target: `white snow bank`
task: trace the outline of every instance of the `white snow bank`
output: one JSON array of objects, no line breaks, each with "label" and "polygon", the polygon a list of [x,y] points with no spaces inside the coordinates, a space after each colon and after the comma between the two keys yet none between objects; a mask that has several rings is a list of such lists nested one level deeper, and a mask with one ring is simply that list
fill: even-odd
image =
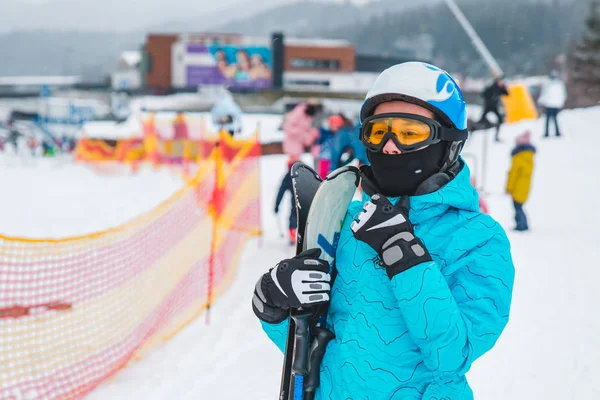
[{"label": "white snow bank", "polygon": [[[179,175],[167,169],[155,171],[148,167],[134,174],[124,169],[122,174],[117,176],[103,176],[82,165],[61,163],[58,159],[36,159],[34,164],[23,166],[0,164],[0,234],[32,238],[54,238],[86,234],[117,226],[153,208],[165,200],[184,184]],[[0,158],[7,157],[0,153]]]}]

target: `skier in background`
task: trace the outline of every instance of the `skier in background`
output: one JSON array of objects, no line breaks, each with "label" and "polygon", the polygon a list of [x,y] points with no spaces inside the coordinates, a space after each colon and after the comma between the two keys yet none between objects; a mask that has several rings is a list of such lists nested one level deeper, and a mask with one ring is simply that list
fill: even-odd
[{"label": "skier in background", "polygon": [[27,146],[29,149],[31,153],[31,155],[33,158],[36,154],[38,143],[35,137],[29,137],[27,140]]},{"label": "skier in background", "polygon": [[359,128],[354,126],[352,122],[342,114],[339,114],[342,118],[344,122],[342,127],[336,132],[332,149],[332,158],[333,164],[331,169],[334,170],[354,162],[357,166],[369,163],[368,162],[365,148],[361,143],[359,137]]},{"label": "skier in background", "polygon": [[222,97],[211,109],[211,117],[215,126],[221,131],[227,131],[232,137],[237,133],[241,132],[242,120],[243,113],[240,107],[234,100],[232,96],[229,92],[225,92]]},{"label": "skier in background", "polygon": [[[320,385],[314,399],[474,399],[465,376],[473,362],[492,348],[508,321],[514,275],[509,243],[501,226],[489,216],[479,212],[477,193],[470,183],[468,167],[459,155],[467,136],[466,104],[456,83],[444,70],[422,62],[410,62],[393,66],[381,73],[368,93],[360,111],[360,137],[371,165],[361,167],[363,200],[351,202],[342,226],[333,271],[328,263],[319,259],[320,249],[310,249],[292,258],[281,261],[259,279],[253,295],[253,309],[267,334],[283,352],[285,347],[290,309],[328,307],[323,326],[336,335],[328,344],[320,367]],[[441,100],[440,87],[446,89]]]},{"label": "skier in background", "polygon": [[16,128],[12,120],[8,120],[10,121],[7,121],[7,126],[9,130],[9,134],[7,138],[6,142],[12,145],[14,150],[15,155],[18,155],[19,149],[19,140],[22,135]]},{"label": "skier in background", "polygon": [[499,105],[501,96],[505,96],[509,94],[505,85],[500,78],[495,78],[493,83],[487,87],[485,89],[481,94],[484,100],[484,109],[481,117],[478,123],[488,127],[492,125],[487,118],[487,114],[491,112],[495,115],[498,121],[496,127],[495,141],[500,142],[499,135],[500,127],[505,119],[499,111]]},{"label": "skier in background", "polygon": [[318,137],[319,133],[318,130],[312,127],[313,118],[317,112],[317,105],[313,102],[299,103],[295,108],[286,115],[283,124],[284,135],[283,146],[283,151],[287,156],[295,159],[299,159],[305,148],[312,145]]},{"label": "skier in background", "polygon": [[530,141],[531,135],[530,131],[527,131],[516,138],[516,146],[511,152],[512,162],[507,181],[506,188],[506,192],[512,196],[515,213],[516,231],[525,231],[529,230],[527,218],[524,212],[523,207],[529,195],[534,164],[534,158],[536,150]]},{"label": "skier in background", "polygon": [[557,118],[558,114],[564,106],[567,96],[566,88],[564,82],[560,79],[557,71],[552,71],[548,81],[542,89],[538,103],[540,106],[544,107],[544,111],[546,115],[545,133],[543,137],[549,137],[549,131],[550,121],[553,120],[555,127],[555,134],[557,138],[561,136]]},{"label": "skier in background", "polygon": [[329,117],[328,119],[327,128],[322,127],[320,130],[320,135],[317,143],[320,145],[320,149],[318,165],[318,172],[323,180],[328,175],[332,168],[333,161],[333,150],[335,137],[338,131],[342,128],[344,121],[342,117],[336,114]]},{"label": "skier in background", "polygon": [[292,157],[288,160],[287,171],[282,180],[279,188],[275,203],[274,212],[277,216],[280,205],[285,193],[289,191],[291,200],[291,208],[289,218],[288,232],[290,244],[294,244],[296,240],[297,220],[296,206],[295,197],[293,191],[293,184],[291,176],[291,166],[299,159]]}]

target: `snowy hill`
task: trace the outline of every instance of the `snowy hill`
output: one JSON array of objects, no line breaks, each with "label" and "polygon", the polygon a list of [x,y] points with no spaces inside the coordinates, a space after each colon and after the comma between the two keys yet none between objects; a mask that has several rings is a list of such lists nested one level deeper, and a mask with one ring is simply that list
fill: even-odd
[{"label": "snowy hill", "polygon": [[128,168],[122,168],[120,175],[101,176],[86,166],[72,164],[62,157],[46,159],[17,158],[0,152],[0,187],[3,193],[0,199],[0,234],[12,236],[34,238],[57,238],[87,234],[117,226],[133,217],[152,209],[170,196],[184,184],[180,175],[174,171],[164,170],[153,171],[150,167],[141,169],[137,174],[130,173]]},{"label": "snowy hill", "polygon": [[[521,399],[565,399],[590,400],[600,398],[600,388],[596,382],[600,373],[600,319],[596,308],[600,301],[598,259],[600,255],[600,211],[596,206],[596,196],[600,195],[600,179],[597,168],[597,150],[600,144],[597,128],[600,124],[600,107],[590,109],[566,111],[559,116],[565,137],[541,139],[544,121],[540,119],[505,127],[501,133],[502,143],[494,143],[489,132],[487,177],[485,181],[486,197],[492,214],[506,229],[511,240],[516,276],[510,322],[495,348],[475,363],[468,377],[477,399],[490,400]],[[278,223],[272,213],[273,200],[287,160],[282,156],[268,156],[261,160],[262,213],[264,237],[249,244],[242,258],[236,280],[230,288],[211,308],[210,326],[202,316],[157,350],[123,370],[87,397],[91,400],[120,399],[273,399],[277,397],[281,368],[282,356],[262,332],[250,306],[251,292],[258,276],[281,259],[292,255],[293,251],[279,235]],[[530,128],[538,150],[531,196],[525,207],[532,231],[525,233],[513,232],[513,210],[511,200],[503,193],[514,137]],[[2,203],[20,204],[16,197],[33,196],[17,183],[23,172],[15,168],[6,179],[7,167],[2,167],[0,186],[15,188],[9,196],[4,195]],[[479,181],[483,181],[480,171],[485,133],[475,133],[469,141],[464,153]],[[130,190],[129,195],[110,194],[112,203],[93,205],[108,214],[129,203],[136,205]],[[64,202],[53,202],[56,214],[83,194],[71,190]],[[36,230],[36,225],[57,222],[23,217],[21,225]],[[29,214],[42,213],[45,208],[43,200],[28,202]],[[285,226],[288,201],[284,200],[280,223]],[[168,176],[158,185],[166,196]]]}]

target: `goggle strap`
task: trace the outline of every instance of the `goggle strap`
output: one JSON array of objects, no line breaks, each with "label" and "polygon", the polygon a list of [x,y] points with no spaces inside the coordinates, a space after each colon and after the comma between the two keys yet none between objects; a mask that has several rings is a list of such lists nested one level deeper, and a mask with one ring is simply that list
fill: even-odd
[{"label": "goggle strap", "polygon": [[442,128],[440,131],[440,138],[441,140],[450,141],[463,141],[467,139],[468,137],[468,130],[464,129],[464,130],[453,129],[449,128]]}]

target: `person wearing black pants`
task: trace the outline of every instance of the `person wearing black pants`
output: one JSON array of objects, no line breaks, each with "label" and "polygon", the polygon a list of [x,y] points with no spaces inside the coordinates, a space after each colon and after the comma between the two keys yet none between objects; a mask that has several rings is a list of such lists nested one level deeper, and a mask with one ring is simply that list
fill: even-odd
[{"label": "person wearing black pants", "polygon": [[479,123],[487,126],[491,125],[487,118],[487,114],[491,112],[496,116],[498,122],[496,128],[495,141],[499,141],[499,135],[500,127],[504,120],[504,118],[499,111],[499,103],[501,96],[508,95],[508,90],[502,81],[498,78],[496,78],[493,83],[484,90],[481,94],[484,100],[484,110],[480,119]]},{"label": "person wearing black pants", "polygon": [[546,115],[546,119],[545,132],[544,137],[549,137],[549,131],[550,121],[553,120],[554,122],[555,130],[555,134],[556,138],[561,136],[559,127],[557,119],[557,116],[560,110],[559,108],[553,108],[549,107],[545,109]]},{"label": "person wearing black pants", "polygon": [[297,218],[295,198],[293,191],[293,182],[291,176],[291,167],[297,159],[291,158],[288,162],[288,171],[283,178],[279,188],[275,204],[274,211],[275,215],[279,213],[279,207],[282,200],[284,196],[285,192],[290,191],[291,204],[288,229],[290,245],[291,244],[295,243],[296,239],[297,222]]},{"label": "person wearing black pants", "polygon": [[524,212],[523,208],[523,204],[513,200],[513,202],[515,210],[515,219],[516,225],[515,230],[520,231],[526,231],[529,229],[526,215]]},{"label": "person wearing black pants", "polygon": [[545,132],[544,137],[546,138],[550,136],[549,127],[550,129],[550,121],[553,120],[555,127],[555,133],[556,137],[560,137],[561,135],[558,123],[557,117],[560,111],[564,106],[567,96],[566,88],[564,82],[561,80],[557,71],[553,71],[550,75],[548,80],[543,88],[538,101],[539,105],[545,109],[546,117]]}]

